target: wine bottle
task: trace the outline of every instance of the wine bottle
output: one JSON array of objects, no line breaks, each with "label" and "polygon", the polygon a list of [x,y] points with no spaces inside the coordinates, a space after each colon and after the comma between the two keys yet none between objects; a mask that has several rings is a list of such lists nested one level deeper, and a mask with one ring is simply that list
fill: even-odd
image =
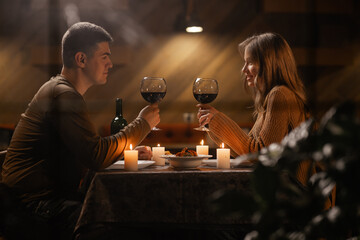
[{"label": "wine bottle", "polygon": [[117,133],[127,125],[127,121],[123,118],[122,111],[122,100],[121,98],[117,98],[116,101],[116,115],[113,119],[111,123],[111,134],[115,134]]}]

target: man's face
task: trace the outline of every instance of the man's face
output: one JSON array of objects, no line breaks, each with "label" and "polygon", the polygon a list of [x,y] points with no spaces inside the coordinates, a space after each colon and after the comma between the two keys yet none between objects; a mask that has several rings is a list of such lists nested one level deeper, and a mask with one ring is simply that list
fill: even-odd
[{"label": "man's face", "polygon": [[110,54],[111,54],[108,42],[102,42],[97,44],[97,48],[94,52],[92,56],[88,56],[86,66],[84,70],[88,78],[91,82],[91,83],[95,85],[104,84],[107,82],[108,72],[109,74],[109,69],[113,67],[113,65],[110,59]]}]

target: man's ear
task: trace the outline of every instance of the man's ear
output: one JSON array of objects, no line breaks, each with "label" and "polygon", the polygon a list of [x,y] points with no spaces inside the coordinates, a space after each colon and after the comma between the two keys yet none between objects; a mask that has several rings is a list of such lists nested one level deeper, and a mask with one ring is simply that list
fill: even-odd
[{"label": "man's ear", "polygon": [[86,62],[87,58],[86,54],[82,52],[77,52],[75,55],[75,60],[76,66],[81,67],[81,68],[84,67]]}]

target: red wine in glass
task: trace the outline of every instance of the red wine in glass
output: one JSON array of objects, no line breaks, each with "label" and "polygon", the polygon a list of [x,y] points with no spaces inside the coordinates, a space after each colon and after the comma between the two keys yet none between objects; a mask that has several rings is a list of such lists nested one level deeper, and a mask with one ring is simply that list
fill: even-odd
[{"label": "red wine in glass", "polygon": [[[164,78],[160,77],[144,77],[141,82],[140,91],[143,98],[148,102],[152,104],[154,103],[158,103],[165,97],[167,89],[166,82]],[[155,127],[151,130],[160,130],[159,128]]]},{"label": "red wine in glass", "polygon": [[142,97],[147,101],[151,103],[157,103],[161,101],[163,99],[166,94],[166,92],[141,92]]},{"label": "red wine in glass", "polygon": [[194,92],[194,96],[197,101],[203,104],[206,104],[212,102],[217,96],[217,94],[195,94]]},{"label": "red wine in glass", "polygon": [[[207,104],[213,101],[214,101],[218,94],[219,89],[217,80],[209,78],[198,78],[194,81],[193,86],[193,94],[196,100],[201,103],[203,104]],[[201,126],[202,127],[195,128],[195,130],[204,131],[209,131],[207,127]]]}]

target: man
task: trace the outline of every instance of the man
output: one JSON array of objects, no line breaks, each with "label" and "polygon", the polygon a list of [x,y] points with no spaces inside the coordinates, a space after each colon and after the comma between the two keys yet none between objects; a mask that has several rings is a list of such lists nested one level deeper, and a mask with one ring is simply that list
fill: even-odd
[{"label": "man", "polygon": [[[2,174],[4,183],[14,190],[29,210],[52,228],[48,239],[71,239],[72,233],[81,209],[81,197],[78,190],[81,178],[87,169],[96,170],[104,169],[116,161],[131,144],[135,146],[139,144],[150,131],[150,129],[158,124],[160,120],[158,106],[155,104],[147,106],[140,111],[139,116],[124,129],[118,133],[108,137],[102,138],[95,131],[88,114],[83,96],[88,89],[92,86],[106,83],[109,71],[112,66],[109,44],[113,39],[102,27],[86,22],[80,22],[70,27],[63,37],[62,42],[62,51],[63,67],[60,75],[52,78],[41,87],[22,116],[14,132],[3,166]],[[151,154],[147,148],[141,146],[138,151],[147,155]]]}]

